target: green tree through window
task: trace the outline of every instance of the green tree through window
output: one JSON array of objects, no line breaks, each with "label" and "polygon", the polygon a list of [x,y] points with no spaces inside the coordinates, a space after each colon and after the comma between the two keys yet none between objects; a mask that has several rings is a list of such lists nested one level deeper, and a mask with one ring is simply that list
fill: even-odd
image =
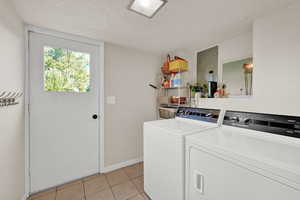
[{"label": "green tree through window", "polygon": [[76,52],[65,49],[60,48],[44,47],[44,91],[71,92],[88,92],[90,89],[90,55],[86,53]]}]

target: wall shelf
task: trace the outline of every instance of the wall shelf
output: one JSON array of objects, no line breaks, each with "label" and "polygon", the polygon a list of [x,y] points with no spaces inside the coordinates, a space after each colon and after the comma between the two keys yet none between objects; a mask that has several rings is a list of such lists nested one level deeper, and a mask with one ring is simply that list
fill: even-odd
[{"label": "wall shelf", "polygon": [[161,89],[168,89],[172,90],[173,89],[188,89],[188,87],[184,86],[180,87],[173,87],[167,88],[161,87]]},{"label": "wall shelf", "polygon": [[[163,87],[164,83],[166,83],[162,80],[170,80],[171,78],[171,74],[166,74],[161,72],[158,76],[158,80],[157,80],[159,84],[157,96],[157,106],[158,114],[157,119],[164,118],[174,118],[178,108],[182,106],[184,107],[189,105],[189,86],[187,82],[186,82],[188,75],[188,70],[184,71],[178,72],[175,74],[179,74],[180,80],[180,84],[174,87]],[[176,102],[172,101],[172,97],[175,98],[186,98],[185,101],[180,103],[181,100],[175,101]]]}]

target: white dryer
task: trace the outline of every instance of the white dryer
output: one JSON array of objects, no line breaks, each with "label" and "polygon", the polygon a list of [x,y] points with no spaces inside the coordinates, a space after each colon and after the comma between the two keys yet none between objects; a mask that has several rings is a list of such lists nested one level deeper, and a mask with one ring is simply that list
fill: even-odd
[{"label": "white dryer", "polygon": [[227,111],[225,115],[223,124],[220,128],[208,131],[204,133],[195,134],[186,137],[186,200],[270,200],[300,200],[300,117],[287,116],[231,111]]},{"label": "white dryer", "polygon": [[195,108],[182,107],[177,110],[175,119],[162,120],[147,122],[144,123],[144,188],[147,195],[154,200],[184,200],[185,170],[185,136],[211,129],[218,127],[218,121],[220,114],[220,110]]}]

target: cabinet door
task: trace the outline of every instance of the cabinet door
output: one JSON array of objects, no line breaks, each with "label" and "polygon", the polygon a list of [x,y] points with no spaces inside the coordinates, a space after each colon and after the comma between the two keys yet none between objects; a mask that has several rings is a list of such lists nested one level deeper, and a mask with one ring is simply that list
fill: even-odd
[{"label": "cabinet door", "polygon": [[294,189],[268,178],[226,160],[200,150],[192,148],[190,150],[188,176],[188,200],[262,200],[300,200],[300,191]]}]

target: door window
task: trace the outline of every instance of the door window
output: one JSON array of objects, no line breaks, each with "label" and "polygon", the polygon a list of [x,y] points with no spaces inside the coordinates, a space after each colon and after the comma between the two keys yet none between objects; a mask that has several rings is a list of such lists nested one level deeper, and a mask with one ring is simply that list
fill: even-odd
[{"label": "door window", "polygon": [[86,92],[90,91],[90,54],[81,52],[77,52],[66,49],[60,48],[56,48],[45,46],[44,49],[44,91],[51,92]]}]

